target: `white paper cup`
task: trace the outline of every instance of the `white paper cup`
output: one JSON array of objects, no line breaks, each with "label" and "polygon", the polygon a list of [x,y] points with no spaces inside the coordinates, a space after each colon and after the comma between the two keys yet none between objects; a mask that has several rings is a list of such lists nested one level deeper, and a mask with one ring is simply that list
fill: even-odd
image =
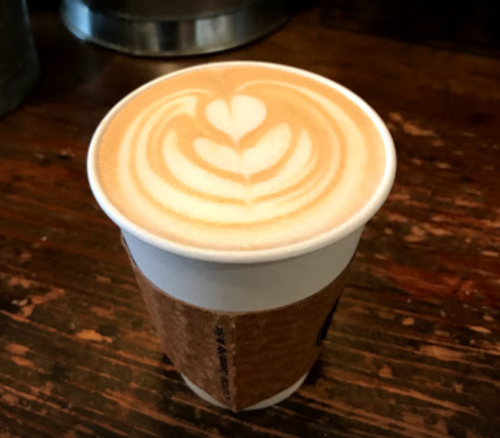
[{"label": "white paper cup", "polygon": [[[281,65],[245,61],[224,63],[226,65],[262,65],[293,72],[317,80],[340,92],[361,108],[372,121],[384,141],[386,164],[381,182],[375,193],[365,206],[342,224],[334,229],[305,241],[271,249],[243,251],[208,250],[185,245],[159,237],[142,228],[123,215],[109,200],[101,186],[96,169],[97,154],[102,135],[112,118],[132,99],[139,93],[170,76],[197,69],[204,69],[203,65],[179,71],[152,81],[139,88],[123,99],[106,115],[93,136],[88,155],[88,175],[92,191],[98,203],[110,218],[120,227],[131,255],[138,267],[151,283],[171,296],[188,304],[221,312],[253,312],[274,309],[301,301],[317,293],[337,278],[344,270],[354,256],[364,226],[383,204],[392,186],[395,174],[396,162],[393,141],[385,125],[378,115],[359,97],[339,84],[309,72]],[[290,395],[303,382],[304,376],[299,381],[270,398],[250,408],[264,407],[278,402]],[[207,401],[215,402],[212,397],[187,379],[188,386]]]}]

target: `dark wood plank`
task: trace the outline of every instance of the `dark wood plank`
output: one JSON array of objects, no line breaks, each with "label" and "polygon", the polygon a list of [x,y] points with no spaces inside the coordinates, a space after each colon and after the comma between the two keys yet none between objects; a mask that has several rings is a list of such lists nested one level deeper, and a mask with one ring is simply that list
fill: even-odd
[{"label": "dark wood plank", "polygon": [[[500,430],[500,205],[500,131],[500,61],[337,30],[325,23],[322,8],[305,8],[275,35],[243,48],[215,56],[173,60],[132,59],[76,40],[63,28],[54,12],[37,11],[32,20],[42,68],[39,85],[19,110],[0,121],[0,438],[174,437],[385,438],[495,438]],[[397,145],[399,166],[396,183],[387,203],[366,228],[347,287],[326,340],[324,352],[301,390],[282,404],[264,411],[233,414],[205,404],[189,391],[161,350],[136,286],[115,226],[101,213],[88,188],[85,171],[86,147],[99,120],[114,103],[143,82],[181,67],[211,60],[256,59],[300,66],[339,81],[364,97],[388,123]]]}]

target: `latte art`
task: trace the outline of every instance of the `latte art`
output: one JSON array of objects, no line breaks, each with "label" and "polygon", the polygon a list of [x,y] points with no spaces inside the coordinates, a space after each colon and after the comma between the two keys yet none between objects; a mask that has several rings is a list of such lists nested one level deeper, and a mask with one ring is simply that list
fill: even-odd
[{"label": "latte art", "polygon": [[270,248],[304,240],[334,228],[361,209],[374,193],[382,177],[385,160],[382,140],[373,123],[363,111],[341,93],[325,84],[291,72],[260,66],[230,66],[218,65],[169,77],[146,89],[127,102],[107,126],[100,143],[98,157],[99,178],[108,198],[125,216],[146,230],[160,237],[201,248],[235,250]]}]

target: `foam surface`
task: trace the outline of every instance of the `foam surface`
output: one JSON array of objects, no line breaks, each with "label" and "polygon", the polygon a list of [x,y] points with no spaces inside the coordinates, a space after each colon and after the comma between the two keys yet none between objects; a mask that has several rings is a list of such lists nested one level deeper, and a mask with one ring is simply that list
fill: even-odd
[{"label": "foam surface", "polygon": [[222,66],[218,65],[165,79],[136,96],[111,120],[102,137],[98,153],[98,174],[105,193],[113,204],[132,221],[158,236],[202,248],[234,250],[270,248],[304,240],[338,226],[367,202],[380,184],[385,164],[383,142],[373,123],[360,108],[338,91],[318,81],[292,72],[261,66]]}]

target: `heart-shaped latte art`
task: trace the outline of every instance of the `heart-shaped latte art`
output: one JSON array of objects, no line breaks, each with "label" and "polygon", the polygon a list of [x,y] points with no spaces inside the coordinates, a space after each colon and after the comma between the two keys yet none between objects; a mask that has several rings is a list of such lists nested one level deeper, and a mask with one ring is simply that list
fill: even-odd
[{"label": "heart-shaped latte art", "polygon": [[262,124],[266,117],[267,111],[266,105],[256,98],[246,95],[237,95],[232,97],[230,103],[222,99],[217,99],[209,103],[206,108],[206,116],[210,123],[216,128],[232,137],[236,143],[244,136],[255,129]]},{"label": "heart-shaped latte art", "polygon": [[391,158],[385,154],[385,141],[369,114],[339,88],[307,76],[279,69],[251,65],[246,67],[234,66],[210,67],[172,76],[143,90],[125,104],[104,127],[105,131],[100,139],[96,170],[111,204],[136,225],[162,239],[211,251],[229,251],[264,250],[285,247],[331,231],[359,212],[375,196]]},{"label": "heart-shaped latte art", "polygon": [[292,135],[289,126],[283,123],[276,126],[268,132],[252,147],[241,152],[234,148],[224,145],[219,144],[210,139],[201,137],[194,140],[194,146],[196,151],[201,158],[208,163],[218,168],[223,170],[248,176],[271,167],[275,164],[283,157],[290,145]]}]

